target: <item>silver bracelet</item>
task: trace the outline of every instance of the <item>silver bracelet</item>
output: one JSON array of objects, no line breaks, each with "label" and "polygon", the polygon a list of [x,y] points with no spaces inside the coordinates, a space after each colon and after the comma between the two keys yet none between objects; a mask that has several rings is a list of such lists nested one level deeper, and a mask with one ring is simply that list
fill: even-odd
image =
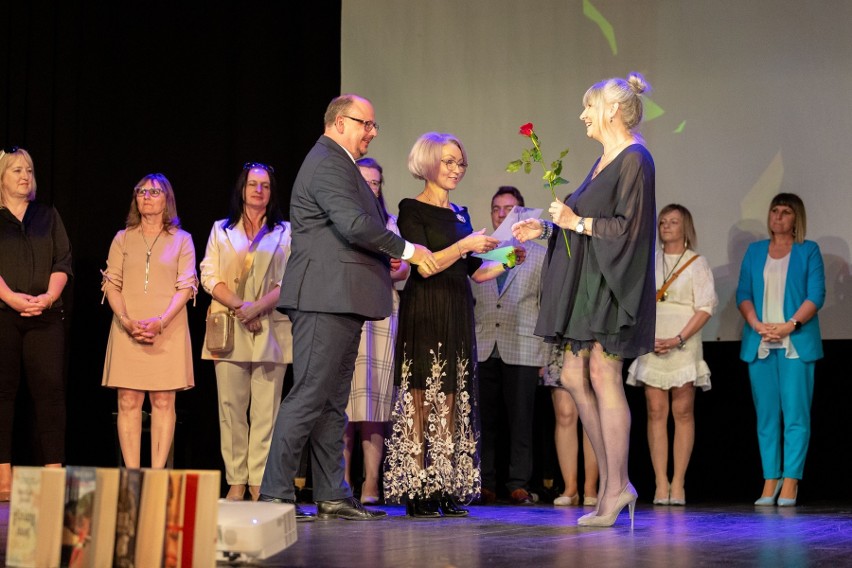
[{"label": "silver bracelet", "polygon": [[551,222],[544,219],[538,219],[542,228],[542,233],[540,238],[545,239],[549,239],[553,233],[554,229],[554,224]]}]

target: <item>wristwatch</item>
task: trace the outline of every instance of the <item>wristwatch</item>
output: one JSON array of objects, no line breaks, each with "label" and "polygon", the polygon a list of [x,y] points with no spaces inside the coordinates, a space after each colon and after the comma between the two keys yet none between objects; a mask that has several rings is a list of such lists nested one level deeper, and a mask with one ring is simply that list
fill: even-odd
[{"label": "wristwatch", "polygon": [[794,327],[794,331],[797,331],[801,329],[802,323],[799,321],[795,319],[791,318],[788,322],[793,323]]},{"label": "wristwatch", "polygon": [[580,220],[576,226],[574,230],[576,232],[580,234],[584,234],[585,230],[585,218],[580,217]]}]

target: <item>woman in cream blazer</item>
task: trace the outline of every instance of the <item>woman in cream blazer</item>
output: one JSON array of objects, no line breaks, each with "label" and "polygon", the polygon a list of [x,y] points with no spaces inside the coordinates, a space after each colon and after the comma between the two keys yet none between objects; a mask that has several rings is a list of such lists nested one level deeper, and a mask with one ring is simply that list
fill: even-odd
[{"label": "woman in cream blazer", "polygon": [[[284,221],[278,206],[273,168],[259,163],[247,163],[239,176],[232,195],[229,217],[214,223],[201,266],[202,287],[213,296],[210,312],[232,312],[235,316],[233,349],[225,353],[211,353],[205,340],[201,358],[213,360],[217,381],[219,404],[221,448],[229,490],[227,499],[243,500],[247,485],[252,499],[257,500],[268,454],[272,430],[279,408],[286,365],[292,361],[292,343],[289,318],[274,309],[279,297],[280,287],[290,250],[290,225]],[[241,294],[240,279],[247,269]],[[248,254],[250,266],[245,267]]]}]

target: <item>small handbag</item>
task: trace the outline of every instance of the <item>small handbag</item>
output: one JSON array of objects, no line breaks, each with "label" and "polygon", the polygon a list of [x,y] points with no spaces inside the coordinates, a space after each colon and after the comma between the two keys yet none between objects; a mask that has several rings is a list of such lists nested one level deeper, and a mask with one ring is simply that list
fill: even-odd
[{"label": "small handbag", "polygon": [[207,350],[214,354],[225,354],[230,352],[234,346],[234,334],[235,318],[232,311],[224,312],[208,313],[206,320],[206,344]]},{"label": "small handbag", "polygon": [[[205,344],[207,349],[211,354],[224,355],[232,351],[234,347],[235,313],[231,310],[224,312],[217,312],[213,313],[209,311],[206,320],[206,337]],[[236,292],[239,297],[244,296],[245,282],[252,265],[255,252],[262,238],[269,231],[265,225],[257,234],[250,245],[249,250],[245,258],[242,272],[240,276],[238,288]]]}]

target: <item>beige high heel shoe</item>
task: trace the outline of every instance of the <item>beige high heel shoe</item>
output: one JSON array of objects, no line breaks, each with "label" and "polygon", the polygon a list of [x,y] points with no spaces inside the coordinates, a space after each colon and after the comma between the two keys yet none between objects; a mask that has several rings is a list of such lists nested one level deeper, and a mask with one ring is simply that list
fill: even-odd
[{"label": "beige high heel shoe", "polygon": [[230,488],[225,498],[226,500],[231,501],[242,501],[245,495],[246,487],[245,485],[230,485]]},{"label": "beige high heel shoe", "polygon": [[624,506],[628,506],[631,525],[631,530],[633,527],[633,523],[635,506],[638,494],[630,482],[628,482],[624,489],[618,496],[615,509],[610,513],[606,515],[585,515],[578,520],[578,525],[582,526],[605,527],[611,527],[615,522],[617,518]]},{"label": "beige high heel shoe", "polygon": [[260,485],[249,485],[248,487],[250,495],[252,501],[258,501],[260,496]]},{"label": "beige high heel shoe", "polygon": [[668,483],[666,491],[666,497],[658,497],[655,491],[655,496],[653,500],[653,505],[671,505],[671,485]]},{"label": "beige high heel shoe", "polygon": [[561,495],[554,499],[553,504],[555,506],[575,506],[579,505],[580,499],[578,494],[574,494],[573,496]]}]

